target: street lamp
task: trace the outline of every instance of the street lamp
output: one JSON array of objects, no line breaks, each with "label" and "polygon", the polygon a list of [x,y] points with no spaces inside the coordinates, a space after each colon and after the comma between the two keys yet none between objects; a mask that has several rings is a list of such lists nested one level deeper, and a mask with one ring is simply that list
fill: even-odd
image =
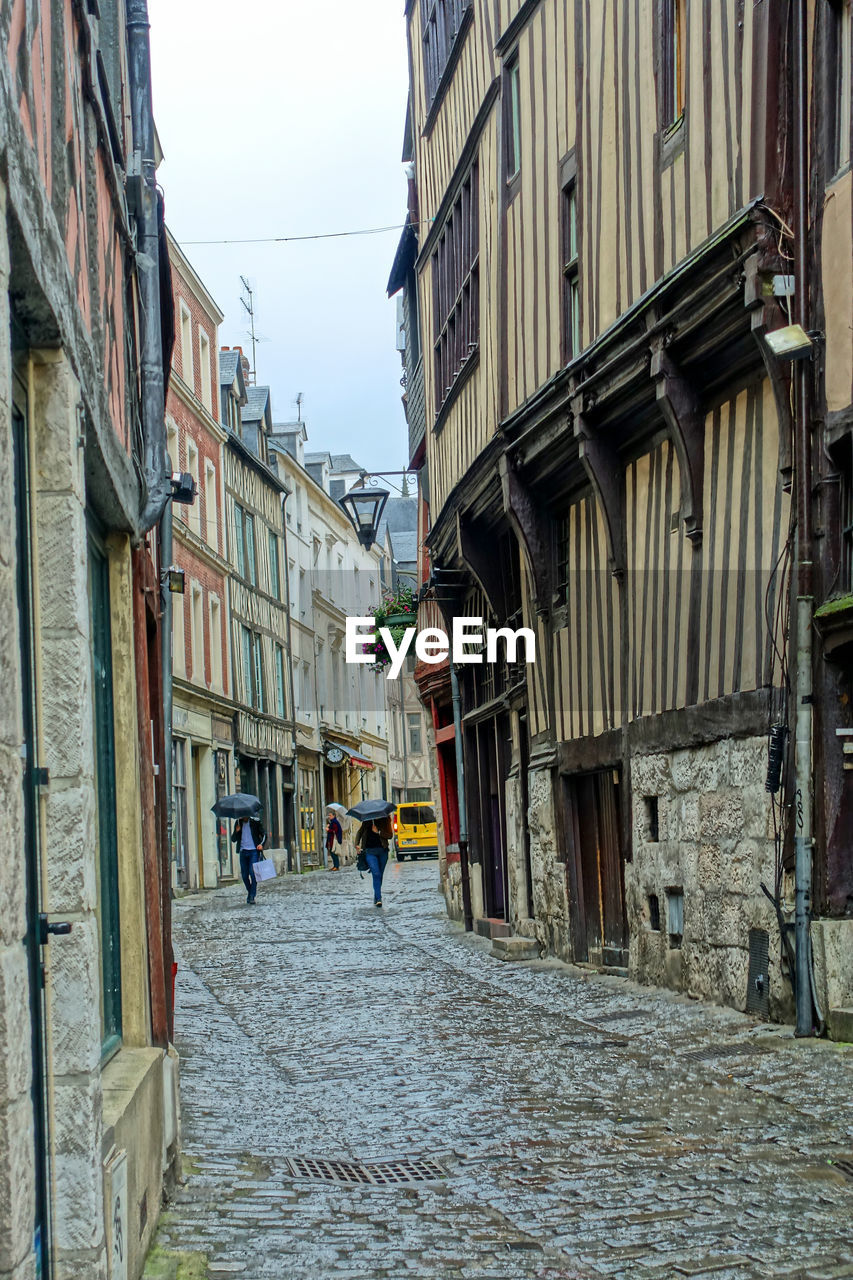
[{"label": "street lamp", "polygon": [[375,541],[381,517],[389,495],[388,491],[377,486],[369,488],[366,483],[367,477],[363,472],[360,487],[350,491],[338,501],[353,526],[361,544],[368,551]]},{"label": "street lamp", "polygon": [[[362,546],[369,550],[376,540],[383,511],[390,493],[379,486],[375,475],[362,471],[360,475],[359,487],[351,490],[339,499],[339,504],[353,526]],[[375,474],[380,476],[400,475],[404,476],[402,496],[407,497],[407,489],[405,477],[409,475],[409,471],[389,471]]]}]

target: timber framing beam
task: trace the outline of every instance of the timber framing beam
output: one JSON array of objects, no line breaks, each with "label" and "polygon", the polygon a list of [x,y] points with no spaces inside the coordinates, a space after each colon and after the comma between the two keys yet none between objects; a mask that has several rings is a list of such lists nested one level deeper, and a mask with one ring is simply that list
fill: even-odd
[{"label": "timber framing beam", "polygon": [[703,520],[704,453],[705,447],[704,415],[699,397],[693,385],[670,356],[666,348],[666,341],[664,336],[652,340],[650,373],[655,382],[657,404],[669,428],[677,454],[681,476],[682,498],[682,514],[686,535],[696,544],[701,540]]}]

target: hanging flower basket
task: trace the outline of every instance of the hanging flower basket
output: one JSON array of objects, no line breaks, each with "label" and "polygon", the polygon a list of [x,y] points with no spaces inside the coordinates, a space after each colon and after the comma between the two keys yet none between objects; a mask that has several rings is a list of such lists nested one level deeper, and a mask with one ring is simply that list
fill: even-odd
[{"label": "hanging flower basket", "polygon": [[[374,671],[380,671],[390,664],[392,659],[379,633],[380,628],[389,628],[395,646],[399,647],[407,628],[416,626],[417,616],[417,604],[412,587],[398,586],[396,590],[385,594],[381,604],[374,607],[371,611],[375,624],[376,640],[372,648],[374,660],[371,666]],[[367,645],[364,652],[368,652]]]}]

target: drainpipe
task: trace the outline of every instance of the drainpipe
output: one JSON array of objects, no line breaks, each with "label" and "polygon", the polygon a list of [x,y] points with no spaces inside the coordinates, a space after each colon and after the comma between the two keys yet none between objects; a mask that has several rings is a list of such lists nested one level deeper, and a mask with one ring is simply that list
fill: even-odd
[{"label": "drainpipe", "polygon": [[[795,849],[796,1037],[813,1035],[810,936],[813,828],[812,757],[812,619],[813,603],[811,479],[809,416],[810,362],[801,359],[796,366],[795,464],[796,480],[797,553],[796,654]],[[807,0],[793,0],[793,180],[795,252],[795,319],[808,333],[808,136],[807,67]]]},{"label": "drainpipe", "polygon": [[147,494],[139,522],[139,533],[145,533],[159,521],[169,501],[171,490],[165,462],[166,449],[164,416],[165,402],[160,303],[158,203],[155,168],[155,139],[152,106],[149,30],[147,0],[127,0],[127,39],[130,98],[134,150],[129,167],[129,194],[135,206],[137,237],[136,263],[140,301],[141,350],[140,355],[142,427],[144,447],[144,476]]},{"label": "drainpipe", "polygon": [[468,831],[461,720],[461,702],[457,666],[451,661],[450,668],[456,765],[459,826],[459,836],[460,866],[465,930],[469,932],[473,930],[473,917],[471,899],[468,853]]}]

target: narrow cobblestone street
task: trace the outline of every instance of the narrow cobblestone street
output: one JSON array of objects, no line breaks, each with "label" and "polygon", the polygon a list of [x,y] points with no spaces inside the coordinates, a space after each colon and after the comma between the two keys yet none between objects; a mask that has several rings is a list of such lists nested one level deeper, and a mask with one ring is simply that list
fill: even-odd
[{"label": "narrow cobblestone street", "polygon": [[[793,1040],[790,1029],[759,1025],[736,1013],[550,962],[505,965],[446,919],[434,864],[388,864],[384,910],[373,909],[368,881],[350,870],[277,880],[248,908],[241,887],[187,898],[175,904],[177,1043],[182,1059],[184,1183],[167,1210],[145,1275],[357,1280],[412,1276],[428,1280],[620,1276],[853,1277],[853,1164],[846,1174],[832,1162],[850,1158],[853,1052],[843,1046]],[[298,1156],[366,1163],[416,1158],[438,1162],[441,1175],[424,1183],[341,1184],[304,1177],[288,1162]]]}]

